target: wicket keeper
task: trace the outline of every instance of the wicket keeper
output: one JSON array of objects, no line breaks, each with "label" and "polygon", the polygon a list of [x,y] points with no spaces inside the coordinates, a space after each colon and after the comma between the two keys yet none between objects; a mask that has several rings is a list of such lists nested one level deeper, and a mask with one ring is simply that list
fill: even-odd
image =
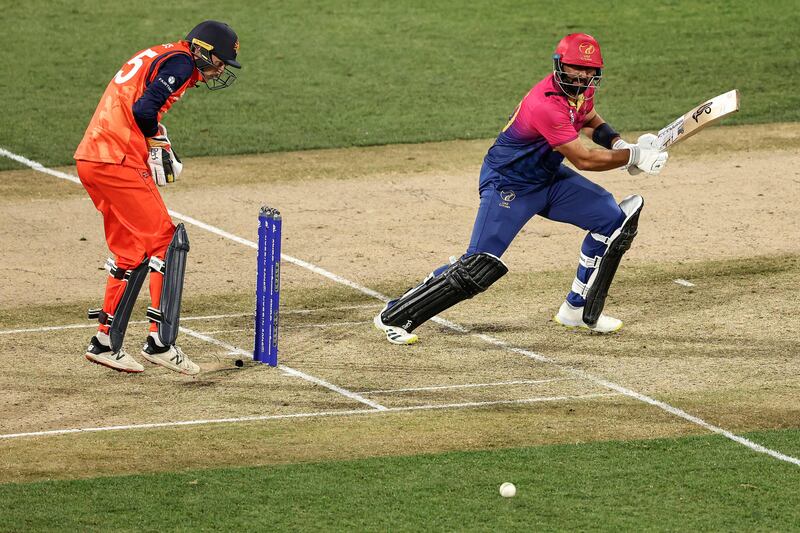
[{"label": "wicket keeper", "polygon": [[137,53],[121,67],[109,83],[74,155],[80,180],[103,217],[106,241],[114,259],[107,260],[106,267],[109,273],[102,308],[89,311],[90,318],[97,318],[100,324],[85,353],[88,360],[121,372],[138,373],[145,368],[123,349],[123,340],[134,303],[149,270],[151,306],[146,313],[152,324],[140,355],[149,361],[182,374],[195,375],[201,370],[176,344],[185,265],[189,242],[183,224],[175,226],[157,188],[173,182],[180,175],[183,166],[174,151],[161,118],[186,91],[202,82],[211,90],[226,88],[237,78],[229,68],[242,68],[237,59],[239,43],[236,33],[225,23],[209,20],[197,25],[183,40],[153,46]]},{"label": "wicket keeper", "polygon": [[[608,290],[622,256],[635,236],[644,199],[637,195],[628,196],[618,204],[610,193],[562,163],[565,158],[581,171],[601,171],[624,168],[632,173],[658,174],[666,164],[669,155],[657,149],[655,134],[643,134],[635,145],[627,143],[595,110],[594,97],[602,78],[603,60],[598,42],[589,34],[575,33],[566,36],[558,43],[553,56],[553,72],[534,86],[521,101],[485,157],[479,179],[480,203],[467,252],[458,259],[435,270],[418,285],[388,304],[374,319],[374,325],[385,333],[388,341],[395,344],[412,344],[419,339],[413,331],[427,320],[457,303],[484,291],[509,271],[500,258],[523,226],[535,215],[580,227],[587,232],[581,247],[578,268],[572,286],[554,319],[558,323],[569,328],[585,328],[598,333],[610,333],[622,328],[622,321],[602,313]],[[599,148],[586,148],[578,138],[584,132]]]}]

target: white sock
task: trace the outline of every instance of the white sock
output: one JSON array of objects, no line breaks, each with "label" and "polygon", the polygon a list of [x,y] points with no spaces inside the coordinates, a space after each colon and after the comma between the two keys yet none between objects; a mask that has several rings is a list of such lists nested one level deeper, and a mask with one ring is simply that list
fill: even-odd
[{"label": "white sock", "polygon": [[157,332],[150,332],[150,336],[154,339],[156,346],[163,348],[165,345],[161,342]]},{"label": "white sock", "polygon": [[110,346],[110,338],[108,334],[98,330],[95,336],[99,342],[105,346]]}]

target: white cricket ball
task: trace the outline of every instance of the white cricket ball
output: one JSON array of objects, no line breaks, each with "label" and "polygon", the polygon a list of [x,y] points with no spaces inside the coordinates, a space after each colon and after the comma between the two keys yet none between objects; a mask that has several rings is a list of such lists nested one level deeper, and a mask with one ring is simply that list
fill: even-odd
[{"label": "white cricket ball", "polygon": [[500,485],[499,490],[501,496],[506,498],[510,498],[515,496],[516,492],[516,488],[514,484],[509,482],[505,482]]}]

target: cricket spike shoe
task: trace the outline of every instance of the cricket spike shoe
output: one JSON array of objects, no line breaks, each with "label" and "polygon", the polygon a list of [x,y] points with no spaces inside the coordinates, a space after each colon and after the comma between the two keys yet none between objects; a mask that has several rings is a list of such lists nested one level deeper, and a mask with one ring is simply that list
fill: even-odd
[{"label": "cricket spike shoe", "polygon": [[141,355],[150,362],[164,367],[170,370],[183,374],[193,376],[200,373],[200,367],[189,359],[178,346],[174,345],[168,346],[160,346],[151,334],[147,338],[142,350]]},{"label": "cricket spike shoe", "polygon": [[384,332],[388,341],[393,344],[402,345],[408,345],[416,343],[418,341],[418,337],[416,334],[410,333],[399,327],[386,325],[382,322],[381,314],[388,309],[389,305],[388,303],[374,318],[373,322],[376,328]]},{"label": "cricket spike shoe", "polygon": [[112,369],[120,372],[133,373],[139,373],[144,371],[144,367],[122,349],[115,353],[111,350],[110,346],[104,344],[99,340],[97,336],[93,336],[85,354],[86,359],[92,362]]},{"label": "cricket spike shoe", "polygon": [[612,333],[621,329],[624,323],[620,320],[603,314],[602,313],[594,327],[589,327],[583,320],[583,307],[575,307],[565,301],[561,306],[558,312],[553,319],[556,323],[569,328],[574,328],[587,329],[593,332],[603,334]]}]

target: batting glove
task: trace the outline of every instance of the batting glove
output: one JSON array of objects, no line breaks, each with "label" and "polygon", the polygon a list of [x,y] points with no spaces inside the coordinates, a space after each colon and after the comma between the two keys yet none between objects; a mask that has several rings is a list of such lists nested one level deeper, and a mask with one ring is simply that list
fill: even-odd
[{"label": "batting glove", "polygon": [[635,166],[648,174],[653,175],[659,174],[666,164],[668,157],[668,152],[659,150],[658,143],[658,137],[650,133],[641,135],[637,142],[639,152],[636,159],[632,161]]},{"label": "batting glove", "polygon": [[631,156],[627,164],[620,168],[627,171],[632,176],[640,174],[643,171],[636,166],[632,164],[633,154],[634,156],[634,151],[638,151],[638,147],[634,148],[632,147],[637,146],[627,142],[620,138],[619,138],[613,143],[612,149],[618,150],[621,149],[629,149],[631,152]]},{"label": "batting glove", "polygon": [[175,181],[182,171],[182,164],[179,158],[172,149],[171,144],[166,134],[166,128],[159,124],[159,131],[157,135],[147,139],[149,150],[148,163],[153,179],[158,186],[164,186]]}]

